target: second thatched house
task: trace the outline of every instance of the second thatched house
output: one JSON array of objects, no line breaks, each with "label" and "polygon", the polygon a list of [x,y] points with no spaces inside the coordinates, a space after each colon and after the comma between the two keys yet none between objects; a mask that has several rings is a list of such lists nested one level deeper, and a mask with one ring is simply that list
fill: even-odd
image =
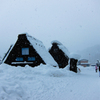
[{"label": "second thatched house", "polygon": [[51,42],[52,44],[52,46],[49,50],[50,53],[54,59],[58,64],[59,68],[63,68],[67,66],[68,65],[69,57],[69,52],[65,46],[61,43],[59,41],[56,40]]}]

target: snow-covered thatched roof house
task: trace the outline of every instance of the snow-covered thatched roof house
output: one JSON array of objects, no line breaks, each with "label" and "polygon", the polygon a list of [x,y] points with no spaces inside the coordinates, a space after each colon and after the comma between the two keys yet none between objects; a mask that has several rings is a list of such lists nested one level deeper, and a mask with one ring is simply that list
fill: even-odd
[{"label": "snow-covered thatched roof house", "polygon": [[50,53],[57,63],[58,63],[59,67],[59,68],[63,68],[67,66],[68,64],[69,58],[69,54],[70,54],[68,50],[63,44],[56,40],[55,40],[51,42],[52,44],[52,46],[49,50]]},{"label": "snow-covered thatched roof house", "polygon": [[24,34],[22,34],[18,35],[18,39],[14,45],[10,47],[3,60],[4,60],[4,63],[15,66],[21,65],[19,66],[25,66],[27,64],[33,67],[41,64],[41,63],[45,64],[49,64],[53,66],[57,66],[57,63],[56,62],[50,54],[46,49],[42,42],[31,36],[26,33]]}]

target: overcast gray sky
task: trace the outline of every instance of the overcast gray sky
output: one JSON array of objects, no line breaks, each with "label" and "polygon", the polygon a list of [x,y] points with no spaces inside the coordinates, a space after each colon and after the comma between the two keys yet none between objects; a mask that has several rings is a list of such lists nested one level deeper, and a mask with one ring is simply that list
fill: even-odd
[{"label": "overcast gray sky", "polygon": [[0,55],[3,55],[9,47],[10,45],[15,43],[17,39],[18,34],[20,34],[26,32],[32,36],[42,41],[44,45],[45,45],[47,49],[51,46],[51,41],[53,40],[57,40],[59,41],[66,46],[69,51],[72,52],[85,49],[85,48],[93,46],[97,44],[100,44],[100,0],[0,0]]}]

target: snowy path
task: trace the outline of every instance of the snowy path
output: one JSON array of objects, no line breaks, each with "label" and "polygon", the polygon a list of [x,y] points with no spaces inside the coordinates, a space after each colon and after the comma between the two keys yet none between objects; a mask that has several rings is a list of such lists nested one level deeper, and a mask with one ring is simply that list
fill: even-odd
[{"label": "snowy path", "polygon": [[[85,74],[85,72],[81,73],[81,75],[77,75],[69,77],[63,77],[56,79],[56,80],[55,82],[55,78],[50,79],[52,80],[47,80],[50,81],[51,82],[47,83],[47,81],[45,82],[47,84],[49,84],[50,85],[46,87],[52,86],[47,90],[47,91],[40,95],[44,95],[44,98],[41,100],[47,100],[45,99],[50,100],[100,100],[100,95],[99,97],[100,89],[100,80],[98,76],[98,73],[95,73],[94,70],[90,70],[90,72],[88,70]],[[40,100],[42,99],[40,98],[39,98]],[[87,73],[88,71],[89,73]]]},{"label": "snowy path", "polygon": [[81,75],[79,76],[75,76],[75,81],[74,79],[75,83],[72,87],[73,88],[72,91],[74,93],[70,93],[67,95],[71,95],[69,97],[69,100],[99,100],[100,98],[99,94],[100,92],[100,80],[98,76],[98,73],[95,73],[94,70],[89,70],[85,72],[81,72]]},{"label": "snowy path", "polygon": [[82,69],[81,73],[76,74],[65,69],[61,70],[62,69],[53,68],[48,66],[44,66],[42,65],[36,68],[32,68],[28,66],[24,68],[20,67],[13,67],[5,65],[0,65],[0,100],[100,100],[100,95],[99,97],[100,91],[100,78],[98,74],[98,73],[95,72],[93,67],[87,68],[82,68],[81,71]]}]

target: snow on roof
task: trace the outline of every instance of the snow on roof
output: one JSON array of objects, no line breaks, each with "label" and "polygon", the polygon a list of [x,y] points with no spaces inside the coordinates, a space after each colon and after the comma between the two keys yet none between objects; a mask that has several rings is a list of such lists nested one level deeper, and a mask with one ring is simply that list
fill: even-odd
[{"label": "snow on roof", "polygon": [[57,44],[57,45],[59,48],[60,49],[64,52],[64,54],[68,56],[69,57],[70,52],[68,50],[63,44],[56,40],[55,40],[50,43],[52,44]]},{"label": "snow on roof", "polygon": [[62,45],[62,43],[58,42],[60,41],[55,40],[51,42],[51,44],[55,44],[54,43],[58,45]]},{"label": "snow on roof", "polygon": [[71,58],[78,59],[76,60],[80,59],[81,56],[79,54],[71,53],[70,53],[69,57]]},{"label": "snow on roof", "polygon": [[39,54],[46,64],[49,64],[54,66],[58,66],[58,65],[49,53],[46,49],[42,42],[38,40],[27,34],[26,35],[26,36],[29,41],[37,52]]},{"label": "snow on roof", "polygon": [[81,56],[78,54],[72,53],[71,54],[68,50],[63,44],[56,40],[55,40],[50,43],[54,44],[58,44],[56,45],[60,48],[58,49],[61,49],[65,54],[66,55],[70,58],[73,58],[78,60],[78,58],[79,60]]}]

